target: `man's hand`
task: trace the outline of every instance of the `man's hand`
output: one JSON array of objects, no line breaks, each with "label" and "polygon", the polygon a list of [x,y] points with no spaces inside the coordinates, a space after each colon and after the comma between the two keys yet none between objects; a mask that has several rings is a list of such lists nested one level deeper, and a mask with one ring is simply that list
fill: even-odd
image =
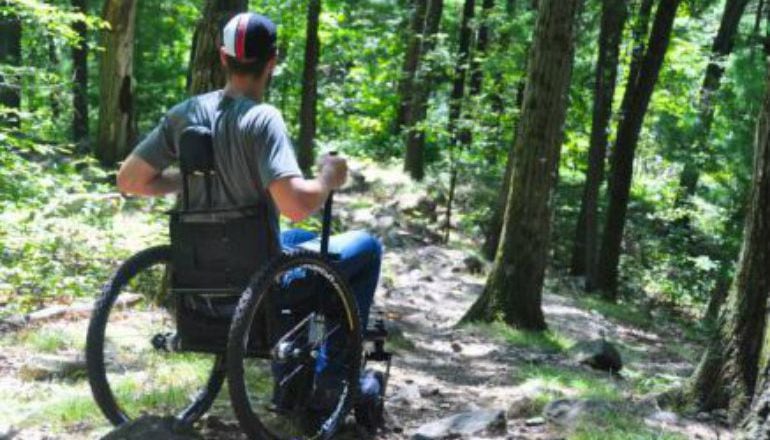
[{"label": "man's hand", "polygon": [[320,157],[318,162],[319,170],[319,176],[330,189],[334,190],[338,189],[344,185],[347,179],[348,171],[347,161],[343,157],[335,155],[325,154]]}]

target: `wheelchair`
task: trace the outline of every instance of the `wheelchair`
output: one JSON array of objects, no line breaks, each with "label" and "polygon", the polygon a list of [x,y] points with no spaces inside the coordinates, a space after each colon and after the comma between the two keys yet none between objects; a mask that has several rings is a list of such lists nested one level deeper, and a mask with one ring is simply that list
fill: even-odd
[{"label": "wheelchair", "polygon": [[[269,201],[255,206],[220,209],[211,208],[212,183],[217,175],[210,130],[193,126],[182,133],[178,147],[183,186],[179,206],[169,213],[170,244],[145,249],[126,260],[105,284],[90,319],[86,343],[87,375],[95,402],[109,421],[117,426],[143,415],[172,415],[182,424],[193,424],[212,408],[221,389],[226,385],[233,410],[242,430],[251,439],[332,439],[350,413],[354,415],[357,423],[372,432],[383,423],[383,400],[390,370],[391,354],[384,350],[387,334],[383,318],[375,319],[371,328],[363,329],[356,302],[348,283],[334,266],[335,255],[329,252],[332,195],[325,204],[321,238],[298,251],[281,250],[276,228],[269,223]],[[362,371],[381,387],[376,401],[362,401],[360,389]],[[190,209],[190,191],[194,184],[203,187],[208,209]]]}]

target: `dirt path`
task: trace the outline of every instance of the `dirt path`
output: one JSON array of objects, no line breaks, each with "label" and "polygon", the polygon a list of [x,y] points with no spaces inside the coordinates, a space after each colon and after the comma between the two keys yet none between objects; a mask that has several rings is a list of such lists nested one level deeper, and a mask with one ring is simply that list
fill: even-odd
[{"label": "dirt path", "polygon": [[[473,245],[464,237],[457,237],[455,248],[438,244],[434,208],[423,196],[425,190],[407,181],[401,174],[371,166],[360,169],[351,190],[337,196],[339,217],[345,227],[367,229],[381,236],[386,249],[381,283],[375,303],[395,323],[393,346],[396,352],[386,406],[388,423],[377,439],[408,439],[423,424],[455,414],[476,409],[502,410],[508,415],[505,433],[472,438],[564,439],[565,432],[536,418],[547,401],[561,397],[605,396],[610,401],[637,402],[646,391],[654,391],[679,382],[690,373],[701,347],[685,340],[682,329],[670,321],[665,327],[650,328],[652,323],[666,320],[622,307],[608,307],[589,299],[581,299],[574,281],[550,275],[543,304],[551,331],[543,337],[494,326],[456,327],[458,321],[484,287],[484,272],[477,273],[477,261],[462,247]],[[0,439],[9,425],[21,430],[14,438],[35,440],[97,438],[108,429],[102,422],[78,422],[77,406],[82,404],[84,415],[92,409],[85,380],[33,383],[22,380],[19,371],[29,351],[29,341],[6,329],[0,341],[0,401],[14,403],[0,409]],[[622,378],[613,378],[575,364],[565,350],[572,342],[603,337],[619,345],[626,365]],[[682,438],[731,439],[730,432],[712,422],[698,422],[652,408],[643,418],[653,432],[680,433]],[[225,397],[215,406],[215,417],[203,422],[208,437],[221,439],[240,438]],[[73,351],[81,348],[86,319],[48,323],[48,331],[72,336],[72,342],[56,349]],[[35,404],[42,396],[59,399],[57,405],[65,405],[68,417],[57,417],[57,406]],[[77,403],[67,406],[67,395]]]}]

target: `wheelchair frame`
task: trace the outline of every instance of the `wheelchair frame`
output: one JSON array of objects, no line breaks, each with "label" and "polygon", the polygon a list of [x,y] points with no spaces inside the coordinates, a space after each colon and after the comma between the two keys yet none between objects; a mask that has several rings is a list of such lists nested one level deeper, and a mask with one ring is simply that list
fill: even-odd
[{"label": "wheelchair frame", "polygon": [[[228,338],[238,300],[258,272],[281,254],[276,236],[269,223],[267,200],[255,206],[226,209],[212,209],[212,180],[217,173],[210,130],[200,127],[191,127],[182,132],[179,151],[183,185],[182,194],[182,208],[170,213],[171,263],[171,284],[170,293],[176,313],[176,334],[155,334],[150,341],[154,349],[162,351],[207,353],[217,355],[219,363],[228,350]],[[372,329],[362,329],[362,352],[363,368],[369,362],[385,362],[383,396],[389,379],[392,354],[384,350],[388,332],[382,317],[375,319]],[[255,321],[248,338],[247,356],[269,359],[272,349],[266,335]],[[326,260],[329,256],[329,240],[331,232],[333,194],[330,194],[324,206],[319,255]],[[190,210],[190,180],[192,176],[203,177],[208,210]],[[102,407],[105,414],[113,423],[120,424],[119,420]],[[101,401],[92,381],[94,396],[101,407]],[[204,414],[207,408],[191,417],[196,419]],[[211,315],[210,310],[219,310],[221,316]],[[367,343],[371,344],[372,349],[365,350]],[[205,308],[207,313],[198,312]]]}]

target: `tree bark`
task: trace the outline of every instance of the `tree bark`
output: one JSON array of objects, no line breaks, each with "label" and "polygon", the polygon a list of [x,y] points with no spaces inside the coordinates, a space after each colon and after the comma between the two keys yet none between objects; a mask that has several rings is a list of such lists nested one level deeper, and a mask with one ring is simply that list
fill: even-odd
[{"label": "tree bark", "polygon": [[[718,322],[718,327],[691,381],[689,391],[696,402],[704,409],[728,407],[731,420],[736,421],[751,402],[757,380],[760,356],[762,350],[765,332],[768,294],[770,290],[770,193],[770,89],[768,89],[759,118],[756,140],[752,188],[745,228],[741,255],[730,292]],[[767,83],[770,88],[770,74]]]},{"label": "tree bark", "polygon": [[133,70],[136,0],[105,0],[103,18],[111,27],[103,32],[101,46],[105,48],[101,56],[100,71],[100,101],[99,120],[95,153],[97,158],[106,166],[111,166],[125,157],[130,151],[137,137],[134,102],[134,85]]},{"label": "tree bark", "polygon": [[604,178],[604,168],[609,139],[609,126],[612,114],[612,106],[616,85],[620,45],[627,16],[627,0],[606,0],[603,4],[597,64],[596,63],[592,125],[585,185],[576,229],[571,266],[572,275],[586,275],[587,271],[595,267],[597,247],[598,225],[598,202],[600,189]]},{"label": "tree bark", "polygon": [[544,330],[546,325],[542,310],[542,290],[549,247],[551,224],[552,194],[557,178],[574,53],[574,32],[578,0],[540,0],[533,46],[528,69],[527,82],[517,141],[514,147],[511,180],[501,240],[493,268],[484,291],[465,316],[464,321],[492,321],[500,317],[511,326],[532,330]]},{"label": "tree bark", "polygon": [[[505,212],[510,186],[511,176],[514,157],[514,149],[510,147],[506,160],[506,166],[500,189],[494,209],[488,225],[488,229],[485,234],[485,240],[482,249],[482,254],[489,260],[493,260],[499,245],[503,224],[503,219]],[[516,108],[521,109],[523,104],[525,85],[525,81],[519,81],[516,94]],[[513,144],[517,143],[518,131],[518,122],[514,128],[514,135]]]},{"label": "tree bark", "polygon": [[713,42],[711,55],[700,91],[698,106],[698,117],[694,131],[695,135],[694,144],[684,166],[680,179],[680,194],[677,201],[679,206],[695,194],[703,162],[700,158],[706,148],[708,141],[715,111],[714,96],[720,87],[724,69],[724,64],[733,50],[735,36],[738,30],[741,18],[750,0],[728,0],[725,5],[719,29]]},{"label": "tree bark", "polygon": [[188,90],[191,95],[196,95],[223,88],[226,81],[226,76],[221,64],[220,54],[221,40],[221,34],[223,27],[229,19],[239,13],[247,10],[248,0],[206,0],[203,11],[194,31],[190,68],[188,79]]},{"label": "tree bark", "polygon": [[[88,102],[88,69],[87,60],[88,56],[87,31],[87,27],[85,21],[78,21],[73,24],[73,30],[78,34],[78,41],[72,46],[71,53],[73,64],[73,78],[72,101],[73,110],[72,131],[72,139],[78,147],[78,152],[85,152],[89,133]],[[83,14],[87,13],[87,0],[72,0],[72,5],[75,11]]]},{"label": "tree bark", "polygon": [[400,134],[403,125],[409,120],[409,113],[414,87],[415,76],[419,66],[421,55],[421,48],[423,40],[423,34],[425,30],[425,25],[428,0],[415,0],[410,26],[410,32],[403,64],[401,77],[398,86],[398,92],[399,102],[394,129],[394,134]]},{"label": "tree bark", "polygon": [[[0,16],[0,64],[12,67],[19,67],[21,60],[21,22],[19,16],[15,14]],[[0,125],[14,129],[19,128],[20,122],[19,112],[21,103],[20,80],[16,75],[0,75],[0,106],[4,107],[0,113]],[[9,1],[0,1],[0,6],[9,6]]]},{"label": "tree bark", "polygon": [[298,159],[300,167],[307,173],[311,172],[314,161],[314,151],[313,147],[316,133],[317,96],[317,74],[320,46],[318,32],[321,7],[321,0],[310,0],[308,4],[305,55],[304,62],[302,95],[299,120],[300,124],[300,129],[298,145]]},{"label": "tree bark", "polygon": [[609,301],[617,298],[617,288],[618,268],[633,171],[633,164],[636,148],[646,112],[660,72],[670,40],[674,21],[680,0],[661,0],[657,9],[648,47],[640,66],[636,81],[629,83],[627,90],[628,105],[619,124],[615,147],[611,157],[611,174],[609,184],[610,197],[606,221],[596,273],[596,284],[588,287],[599,289]]},{"label": "tree bark", "polygon": [[[422,66],[418,70],[415,77],[415,84],[412,95],[412,101],[407,112],[407,131],[405,169],[414,180],[421,180],[424,176],[424,157],[425,129],[421,125],[427,114],[427,108],[432,82],[432,73]],[[426,21],[420,53],[421,58],[432,51],[435,43],[435,35],[438,31],[443,11],[443,0],[430,0],[426,15]]]}]

